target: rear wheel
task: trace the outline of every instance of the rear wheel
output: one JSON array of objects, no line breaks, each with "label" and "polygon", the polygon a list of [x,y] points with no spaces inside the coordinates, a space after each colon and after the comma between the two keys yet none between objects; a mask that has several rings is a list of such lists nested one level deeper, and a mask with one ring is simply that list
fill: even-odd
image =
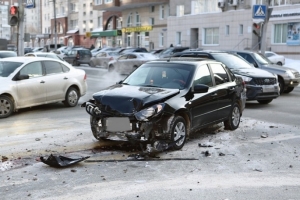
[{"label": "rear wheel", "polygon": [[280,77],[279,76],[278,80],[280,91],[280,93],[281,95],[284,91],[284,80]]},{"label": "rear wheel", "polygon": [[95,65],[91,60],[89,64],[91,67],[95,67]]},{"label": "rear wheel", "polygon": [[229,116],[227,120],[224,121],[224,125],[226,130],[234,130],[238,128],[240,122],[240,118],[241,114],[240,108],[237,103],[235,103],[232,108]]},{"label": "rear wheel", "polygon": [[273,99],[269,100],[256,100],[261,104],[267,104],[271,102],[272,102]]},{"label": "rear wheel", "polygon": [[79,66],[79,64],[75,59],[72,64],[74,66]]},{"label": "rear wheel", "polygon": [[186,140],[187,134],[187,129],[185,120],[180,116],[176,116],[173,120],[171,124],[171,139],[172,141],[176,141],[181,137],[183,138],[177,142],[172,148],[175,150],[177,150],[181,149],[184,145]]},{"label": "rear wheel", "polygon": [[65,96],[65,100],[62,102],[66,105],[64,106],[71,107],[75,107],[77,104],[79,100],[79,93],[77,89],[73,87],[70,87],[67,91],[66,95]]},{"label": "rear wheel", "polygon": [[294,87],[289,87],[283,92],[285,93],[289,93],[293,91],[294,89]]},{"label": "rear wheel", "polygon": [[0,98],[0,118],[4,118],[8,117],[13,114],[14,108],[14,104],[13,100],[9,97],[5,95],[1,95]]},{"label": "rear wheel", "polygon": [[278,65],[282,66],[282,62],[277,62],[277,66]]}]

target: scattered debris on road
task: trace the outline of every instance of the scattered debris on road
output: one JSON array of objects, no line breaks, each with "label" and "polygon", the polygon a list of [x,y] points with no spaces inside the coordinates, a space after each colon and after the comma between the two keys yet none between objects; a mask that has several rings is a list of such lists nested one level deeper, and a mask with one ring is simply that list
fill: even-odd
[{"label": "scattered debris on road", "polygon": [[71,165],[75,164],[84,160],[88,159],[90,156],[78,158],[74,159],[62,156],[55,156],[51,154],[46,160],[42,157],[40,157],[40,160],[44,163],[52,167],[67,167]]}]

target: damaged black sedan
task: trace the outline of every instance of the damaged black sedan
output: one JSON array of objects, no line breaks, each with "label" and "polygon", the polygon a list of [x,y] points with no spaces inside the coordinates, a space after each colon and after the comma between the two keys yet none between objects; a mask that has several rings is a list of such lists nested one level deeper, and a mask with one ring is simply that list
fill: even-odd
[{"label": "damaged black sedan", "polygon": [[223,64],[216,61],[204,59],[174,59],[170,60],[164,60],[152,61],[144,64],[137,69],[122,81],[103,90],[94,94],[92,99],[82,105],[90,115],[91,130],[95,138],[99,140],[119,140],[132,142],[136,142],[143,145],[147,151],[158,150],[163,150],[171,147],[176,150],[181,149],[184,145],[188,136],[194,131],[213,124],[224,122],[225,129],[234,130],[238,128],[245,105],[245,91],[242,79],[236,76]]}]

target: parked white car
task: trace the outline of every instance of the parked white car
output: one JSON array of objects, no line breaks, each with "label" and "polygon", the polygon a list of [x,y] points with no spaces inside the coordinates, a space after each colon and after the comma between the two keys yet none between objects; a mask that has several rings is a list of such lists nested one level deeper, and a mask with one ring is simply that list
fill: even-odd
[{"label": "parked white car", "polygon": [[276,54],[275,52],[269,51],[265,51],[265,56],[273,63],[278,65],[282,65],[281,66],[285,64],[285,57],[281,55]]},{"label": "parked white car", "polygon": [[0,60],[0,118],[6,118],[13,114],[13,112],[19,109],[29,107],[51,103],[62,102],[68,107],[72,107],[76,106],[80,97],[86,94],[87,90],[86,74],[84,70],[74,68],[68,63],[62,61],[49,58],[31,57],[13,57],[9,58],[4,58]]}]

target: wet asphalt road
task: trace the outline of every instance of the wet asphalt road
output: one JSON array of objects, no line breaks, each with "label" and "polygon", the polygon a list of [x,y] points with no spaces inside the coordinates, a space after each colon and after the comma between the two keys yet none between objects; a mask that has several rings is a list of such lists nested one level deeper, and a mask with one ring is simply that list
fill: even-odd
[{"label": "wet asphalt road", "polygon": [[[162,159],[184,159],[182,160],[170,160],[111,162],[99,162],[99,160],[126,160],[128,155],[138,152],[135,147],[129,147],[121,143],[107,142],[101,144],[94,139],[90,131],[88,114],[81,107],[66,108],[61,104],[54,104],[21,110],[11,117],[0,121],[0,199],[218,199],[222,200],[245,199],[296,199],[300,199],[298,190],[300,185],[300,167],[299,148],[300,136],[299,132],[300,110],[299,102],[300,88],[298,87],[292,93],[283,95],[268,105],[261,105],[255,102],[247,103],[239,129],[235,131],[225,131],[221,124],[201,131],[193,135],[181,151],[170,151],[157,155]],[[81,99],[79,104],[89,99],[94,92],[122,79],[119,75],[108,76],[105,69],[95,69],[85,66],[80,66],[87,71],[89,88],[88,94]],[[52,168],[38,161],[40,156],[48,157],[51,153],[73,157],[90,156],[90,162],[82,162],[69,168],[60,169]],[[199,143],[208,144],[213,147],[199,147]],[[191,157],[196,160],[183,160]]]}]

